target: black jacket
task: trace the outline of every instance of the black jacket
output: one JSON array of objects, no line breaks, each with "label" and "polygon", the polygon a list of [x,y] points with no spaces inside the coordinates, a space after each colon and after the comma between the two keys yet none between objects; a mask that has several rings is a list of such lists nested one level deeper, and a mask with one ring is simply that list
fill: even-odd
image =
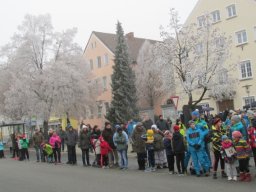
[{"label": "black jacket", "polygon": [[175,154],[180,153],[184,153],[185,151],[185,146],[183,137],[180,132],[176,132],[174,133],[173,134],[173,140],[172,138],[173,142],[173,150]]}]

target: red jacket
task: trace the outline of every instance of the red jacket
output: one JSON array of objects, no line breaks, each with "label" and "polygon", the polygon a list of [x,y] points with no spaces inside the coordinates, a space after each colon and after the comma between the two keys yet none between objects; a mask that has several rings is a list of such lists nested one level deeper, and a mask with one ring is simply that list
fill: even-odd
[{"label": "red jacket", "polygon": [[108,143],[104,140],[101,140],[100,149],[101,147],[101,155],[107,155],[111,150],[112,152],[112,149]]},{"label": "red jacket", "polygon": [[248,133],[249,143],[252,148],[256,148],[256,127],[251,127],[248,131]]}]

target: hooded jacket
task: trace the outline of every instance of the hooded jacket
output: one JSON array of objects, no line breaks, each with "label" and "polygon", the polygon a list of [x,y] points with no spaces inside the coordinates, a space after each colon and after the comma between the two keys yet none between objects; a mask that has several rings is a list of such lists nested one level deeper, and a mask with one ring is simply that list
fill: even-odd
[{"label": "hooded jacket", "polygon": [[232,134],[234,131],[238,131],[241,132],[241,133],[243,137],[243,139],[247,140],[246,139],[246,134],[247,136],[246,130],[242,123],[243,122],[239,122],[231,126],[230,130],[230,134],[229,134],[231,141],[232,139]]},{"label": "hooded jacket", "polygon": [[181,133],[180,132],[176,132],[174,133],[173,134],[173,139],[172,137],[173,145],[173,150],[175,154],[184,153],[185,151],[185,146],[183,137]]}]

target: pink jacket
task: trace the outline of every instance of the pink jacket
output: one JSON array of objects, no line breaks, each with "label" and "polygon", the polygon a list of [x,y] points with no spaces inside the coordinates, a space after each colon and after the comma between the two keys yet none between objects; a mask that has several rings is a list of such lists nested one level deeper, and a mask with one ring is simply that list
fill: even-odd
[{"label": "pink jacket", "polygon": [[51,148],[55,148],[56,144],[59,149],[61,145],[61,140],[59,136],[57,135],[53,136],[55,135],[51,136],[50,141],[49,139],[49,144],[53,147]]}]

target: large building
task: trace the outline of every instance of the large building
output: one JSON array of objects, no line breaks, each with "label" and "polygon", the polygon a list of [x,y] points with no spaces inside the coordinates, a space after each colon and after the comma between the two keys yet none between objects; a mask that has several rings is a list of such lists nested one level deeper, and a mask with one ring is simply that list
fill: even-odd
[{"label": "large building", "polygon": [[[231,76],[237,79],[235,90],[235,95],[231,98],[221,101],[217,101],[211,98],[207,94],[205,99],[200,103],[203,105],[209,105],[215,109],[215,112],[219,112],[225,110],[226,108],[241,109],[246,105],[250,105],[256,100],[256,83],[255,79],[256,71],[256,13],[256,0],[199,0],[185,23],[186,26],[195,22],[199,28],[203,23],[203,19],[206,15],[210,16],[214,27],[218,28],[228,36],[232,36],[232,43],[230,52],[231,57],[226,61],[236,63],[236,69],[232,71]],[[181,108],[183,104],[187,104],[188,98],[184,97],[180,97],[180,103],[179,108]]]},{"label": "large building", "polygon": [[[105,116],[106,112],[110,105],[112,96],[111,91],[111,76],[113,72],[114,58],[115,49],[117,44],[117,38],[116,34],[97,32],[93,31],[89,39],[84,51],[84,57],[86,58],[91,74],[92,79],[91,79],[94,83],[96,90],[96,94],[95,103],[88,107],[85,122],[94,125],[99,125],[101,128],[105,121]],[[145,42],[154,42],[156,41],[140,38],[135,38],[132,32],[125,35],[127,42],[131,65],[136,65],[139,51]]]}]

